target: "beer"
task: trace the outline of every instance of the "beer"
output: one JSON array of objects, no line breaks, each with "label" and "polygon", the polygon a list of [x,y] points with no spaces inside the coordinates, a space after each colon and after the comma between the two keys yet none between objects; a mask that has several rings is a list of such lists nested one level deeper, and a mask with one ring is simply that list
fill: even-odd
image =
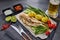
[{"label": "beer", "polygon": [[58,0],[50,0],[48,10],[48,14],[53,17],[54,16],[55,17],[58,12],[59,2]]}]

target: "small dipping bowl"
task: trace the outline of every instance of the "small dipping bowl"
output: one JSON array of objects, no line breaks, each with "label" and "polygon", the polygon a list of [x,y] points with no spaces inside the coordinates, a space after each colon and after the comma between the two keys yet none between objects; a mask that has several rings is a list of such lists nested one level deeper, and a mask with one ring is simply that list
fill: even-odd
[{"label": "small dipping bowl", "polygon": [[13,10],[11,8],[7,8],[2,11],[6,17],[7,16],[13,14]]},{"label": "small dipping bowl", "polygon": [[15,5],[13,7],[15,12],[22,12],[23,10],[23,6],[20,4]]}]

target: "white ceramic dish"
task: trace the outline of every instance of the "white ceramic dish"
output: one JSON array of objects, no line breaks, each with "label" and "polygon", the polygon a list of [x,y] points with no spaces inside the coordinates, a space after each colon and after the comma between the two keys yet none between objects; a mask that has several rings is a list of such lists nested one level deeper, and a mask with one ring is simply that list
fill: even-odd
[{"label": "white ceramic dish", "polygon": [[[26,27],[28,31],[29,30],[33,36],[38,37],[40,37],[41,39],[45,39],[49,36],[45,35],[45,33],[36,35],[35,35],[32,29],[28,26],[23,23],[22,20],[21,21],[19,17],[21,13],[20,13],[16,15],[16,17],[21,24],[24,25],[25,29]],[[58,24],[56,22],[51,19],[52,23]],[[54,29],[50,30],[50,32],[54,31],[52,30]]]}]

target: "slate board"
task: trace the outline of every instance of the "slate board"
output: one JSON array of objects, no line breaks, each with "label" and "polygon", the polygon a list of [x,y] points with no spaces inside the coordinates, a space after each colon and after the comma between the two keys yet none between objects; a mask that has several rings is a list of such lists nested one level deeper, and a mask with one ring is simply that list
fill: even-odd
[{"label": "slate board", "polygon": [[[19,34],[11,27],[9,27],[6,31],[5,29],[5,33],[9,35],[10,35],[11,38],[17,40],[18,39],[19,40],[23,40],[21,36],[19,36]],[[40,40],[40,38],[36,38],[24,27],[21,23],[17,21],[17,22],[13,24],[11,24],[15,26],[16,24],[21,25],[21,26],[25,31],[33,40],[38,40],[36,39]],[[2,13],[0,16],[0,21],[1,25],[0,25],[1,27],[2,25],[3,24],[7,22],[4,21],[5,17]],[[53,36],[54,36],[55,30],[50,34],[52,35],[48,35],[50,36],[45,40],[49,40],[47,39],[52,40]],[[58,22],[57,21],[57,23],[58,23]]]},{"label": "slate board", "polygon": [[[24,4],[25,7],[25,1],[27,3],[28,2],[28,4],[32,5],[32,6],[43,9],[44,11],[46,11],[48,7],[48,0],[47,1],[44,1],[44,0],[37,0],[37,1],[34,1],[34,0],[23,0],[23,1],[22,0],[17,0],[17,1],[16,0],[6,0],[6,1],[5,0],[0,0],[0,4],[1,6],[0,7],[1,10],[0,10],[0,13],[1,15],[0,15],[0,30],[2,25],[2,24],[7,23],[4,21],[4,17],[6,17],[2,14],[2,10],[8,7],[10,7],[13,6],[15,4],[21,3]],[[0,40],[13,40],[13,39],[11,39],[11,38],[5,34],[5,32],[9,34],[10,35],[12,34],[13,36],[12,37],[16,39],[17,38],[18,40],[22,40],[22,37],[21,36],[19,36],[19,34],[13,29],[11,27],[7,29],[6,31],[2,31],[2,32],[0,32]],[[52,38],[53,38],[55,31],[53,31],[51,34],[46,40],[52,40]],[[40,40],[40,38],[37,38],[37,39],[34,36],[30,35],[32,37],[33,40]],[[29,35],[30,33],[28,33],[28,31],[25,28],[23,28]],[[7,32],[10,32],[10,33]],[[17,37],[15,38],[15,37]],[[8,2],[9,2],[9,3]],[[60,11],[59,11],[60,12]],[[60,16],[59,16],[60,17]],[[6,35],[6,36],[5,36]],[[15,36],[15,37],[14,37]],[[57,40],[58,40],[58,39]]]}]

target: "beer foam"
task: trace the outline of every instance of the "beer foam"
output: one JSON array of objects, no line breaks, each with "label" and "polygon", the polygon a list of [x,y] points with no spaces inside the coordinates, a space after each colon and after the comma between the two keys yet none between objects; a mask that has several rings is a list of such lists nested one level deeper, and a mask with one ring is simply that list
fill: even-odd
[{"label": "beer foam", "polygon": [[59,0],[50,0],[50,3],[54,5],[59,5]]}]

